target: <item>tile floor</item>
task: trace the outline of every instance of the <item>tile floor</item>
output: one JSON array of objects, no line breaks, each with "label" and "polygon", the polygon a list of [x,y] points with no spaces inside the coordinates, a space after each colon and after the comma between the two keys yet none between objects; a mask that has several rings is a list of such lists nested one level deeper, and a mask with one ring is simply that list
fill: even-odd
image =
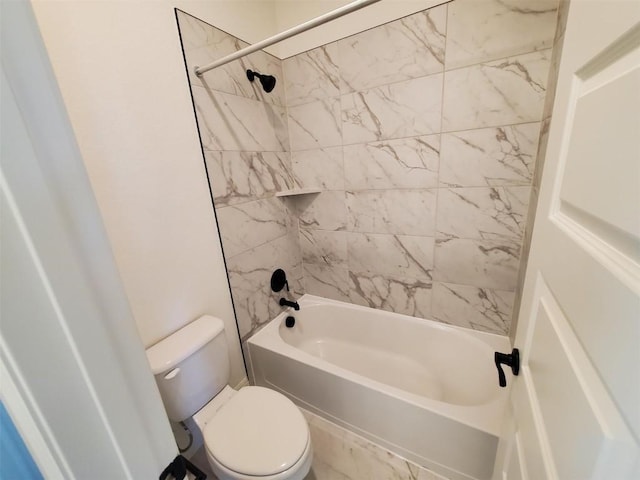
[{"label": "tile floor", "polygon": [[[314,456],[311,470],[304,480],[448,480],[443,477],[404,459],[369,441],[312,413],[302,410],[309,424],[314,451]],[[191,460],[208,475],[208,479],[217,479],[209,469],[204,449],[200,448]]]}]

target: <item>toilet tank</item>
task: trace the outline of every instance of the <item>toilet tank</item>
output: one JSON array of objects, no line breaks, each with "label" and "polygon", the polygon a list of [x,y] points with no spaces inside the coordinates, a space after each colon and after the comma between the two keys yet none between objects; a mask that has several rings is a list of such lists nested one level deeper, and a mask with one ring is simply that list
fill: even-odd
[{"label": "toilet tank", "polygon": [[183,421],[199,410],[227,385],[229,378],[229,364],[228,349],[224,333],[224,325],[222,320],[211,316],[205,315],[190,323],[145,351],[160,391],[168,417],[174,421]]}]

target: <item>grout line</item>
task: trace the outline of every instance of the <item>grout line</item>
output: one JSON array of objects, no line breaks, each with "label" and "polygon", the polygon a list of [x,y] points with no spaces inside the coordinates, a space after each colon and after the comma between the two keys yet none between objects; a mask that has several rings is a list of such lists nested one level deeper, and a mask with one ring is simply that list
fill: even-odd
[{"label": "grout line", "polygon": [[[331,98],[339,97],[361,93],[365,93],[377,89],[406,82],[409,82],[437,75],[443,75],[447,73],[480,66],[513,58],[547,51],[552,52],[553,47],[550,47],[499,57],[448,69],[446,67],[446,39],[445,41],[445,61],[442,65],[442,69],[437,71],[426,71],[413,77],[405,78],[375,85],[376,84],[359,89],[345,92],[340,91],[337,95],[330,95],[320,98],[314,98],[308,101],[304,101],[290,105],[292,107],[301,106]],[[448,26],[448,15],[446,22]]]},{"label": "grout line", "polygon": [[[444,113],[446,77],[446,71],[444,71],[442,79],[440,111],[440,131],[438,157],[438,161],[437,184],[439,188],[436,189],[435,198],[433,227],[434,233],[434,237],[438,238],[438,218],[440,217],[439,200],[440,198],[440,172],[442,168],[442,133],[444,122]],[[449,23],[450,5],[446,5],[445,20],[445,47],[443,61],[443,66],[446,67],[447,53]],[[437,242],[434,238],[432,256],[432,264],[433,271],[432,276],[434,280],[437,275],[437,264],[436,259],[437,247]],[[429,316],[433,318],[433,294],[429,306]]]},{"label": "grout line", "polygon": [[532,124],[541,124],[543,120],[532,120],[530,121],[485,126],[456,130],[451,130],[429,133],[423,133],[415,135],[388,138],[388,139],[369,140],[339,145],[316,146],[316,147],[296,150],[292,150],[292,153],[296,153],[342,147],[350,146],[367,145],[395,142],[403,140],[414,139],[439,135],[454,135],[459,133],[484,130],[513,127]]},{"label": "grout line", "polygon": [[252,250],[257,249],[282,239],[288,236],[290,232],[287,231],[286,233],[280,236],[266,241],[255,246],[253,246],[247,249],[228,257],[229,261],[233,259],[234,259],[240,255],[245,254],[251,251]]}]

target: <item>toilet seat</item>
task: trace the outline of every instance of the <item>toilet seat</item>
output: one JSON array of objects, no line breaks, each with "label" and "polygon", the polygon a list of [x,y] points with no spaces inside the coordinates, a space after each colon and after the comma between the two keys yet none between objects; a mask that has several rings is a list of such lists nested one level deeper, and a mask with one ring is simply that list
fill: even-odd
[{"label": "toilet seat", "polygon": [[246,479],[257,478],[265,479],[290,478],[295,471],[311,462],[311,450],[308,426],[300,410],[285,396],[272,390],[261,387],[244,387],[228,400],[207,423],[203,431],[204,441],[210,461],[230,478]]},{"label": "toilet seat", "polygon": [[262,476],[258,477],[244,474],[234,471],[228,469],[222,465],[207,451],[207,459],[212,470],[219,480],[304,480],[311,469],[313,457],[312,446],[311,442],[309,441],[306,449],[302,456],[295,465],[288,470],[282,472],[274,475]]}]

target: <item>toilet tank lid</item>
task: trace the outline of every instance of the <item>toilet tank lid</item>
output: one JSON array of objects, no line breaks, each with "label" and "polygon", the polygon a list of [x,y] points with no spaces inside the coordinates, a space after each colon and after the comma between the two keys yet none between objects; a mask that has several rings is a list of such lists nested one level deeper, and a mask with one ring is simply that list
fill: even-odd
[{"label": "toilet tank lid", "polygon": [[203,315],[175,332],[146,350],[147,357],[154,375],[163,373],[173,368],[189,356],[201,348],[218,335],[224,330],[224,324],[221,319],[208,315]]}]

